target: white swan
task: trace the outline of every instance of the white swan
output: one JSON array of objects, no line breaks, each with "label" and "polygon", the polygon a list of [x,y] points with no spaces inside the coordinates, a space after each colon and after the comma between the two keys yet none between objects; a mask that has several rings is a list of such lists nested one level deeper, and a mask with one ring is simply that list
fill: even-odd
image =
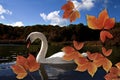
[{"label": "white swan", "polygon": [[[72,61],[66,61],[61,58],[63,57],[65,53],[63,52],[59,52],[55,54],[54,54],[51,56],[47,58],[45,58],[47,51],[48,47],[48,43],[46,38],[43,33],[39,32],[33,32],[28,35],[26,40],[30,40],[32,44],[36,39],[40,39],[41,41],[41,48],[37,55],[36,59],[37,63],[38,61],[41,65],[42,63],[41,68],[40,74],[42,77],[43,75],[42,80],[45,79],[43,80],[48,80],[48,76],[50,79],[50,77],[52,78],[56,76],[56,80],[57,79],[57,75],[58,75],[62,72],[64,72],[68,70],[72,70],[76,68],[76,66],[74,62]],[[50,69],[46,69],[45,67],[47,64],[47,68],[48,68]]]},{"label": "white swan", "polygon": [[[45,58],[47,51],[48,47],[48,43],[46,38],[43,33],[39,32],[33,32],[28,35],[26,40],[30,40],[32,44],[36,39],[40,39],[41,41],[41,48],[37,55],[36,60],[38,62],[42,64],[43,64],[43,68],[44,66],[45,65],[49,66],[47,68],[49,67],[49,69],[46,69],[42,68],[41,71],[41,72],[43,75],[44,80],[49,80],[46,78],[47,74],[49,78],[51,76],[53,79],[53,76],[56,76],[63,72],[67,71],[68,70],[72,70],[76,68],[76,63],[75,65],[74,61],[66,61],[61,58],[63,57],[65,53],[64,52],[60,52],[56,53],[51,56],[47,58]],[[88,55],[85,53],[81,54],[85,57]]]},{"label": "white swan", "polygon": [[65,53],[64,52],[60,52],[56,53],[51,56],[47,58],[45,58],[47,51],[48,47],[48,43],[46,38],[43,33],[39,32],[33,32],[28,35],[26,40],[30,40],[32,44],[36,39],[40,39],[41,41],[41,48],[37,55],[36,60],[36,61],[40,63],[51,64],[66,64],[73,63],[73,61],[66,61],[61,58],[63,57]]}]

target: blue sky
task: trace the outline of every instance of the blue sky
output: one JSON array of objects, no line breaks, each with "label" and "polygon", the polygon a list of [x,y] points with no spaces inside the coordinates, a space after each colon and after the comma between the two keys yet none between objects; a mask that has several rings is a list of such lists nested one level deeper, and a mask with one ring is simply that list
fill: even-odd
[{"label": "blue sky", "polygon": [[87,14],[91,15],[98,16],[99,12],[105,8],[107,8],[110,18],[115,17],[116,21],[116,22],[120,22],[120,0],[72,0],[76,6],[81,5],[78,8],[79,11],[81,15],[81,17],[74,22],[72,23],[69,22],[69,20],[65,19],[62,18],[63,13],[63,9],[62,11],[61,8],[67,1],[68,0],[0,0],[0,23],[1,23],[14,26],[24,26],[40,24],[51,25],[58,25],[62,26],[71,24],[75,24],[82,23],[86,25],[86,16]]}]

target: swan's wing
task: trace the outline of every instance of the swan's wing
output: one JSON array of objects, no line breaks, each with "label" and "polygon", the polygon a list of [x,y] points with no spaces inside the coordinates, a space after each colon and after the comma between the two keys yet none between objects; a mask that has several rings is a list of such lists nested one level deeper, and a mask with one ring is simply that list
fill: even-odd
[{"label": "swan's wing", "polygon": [[63,52],[60,52],[56,53],[49,57],[47,58],[52,58],[57,57],[62,58],[63,57],[65,53]]}]

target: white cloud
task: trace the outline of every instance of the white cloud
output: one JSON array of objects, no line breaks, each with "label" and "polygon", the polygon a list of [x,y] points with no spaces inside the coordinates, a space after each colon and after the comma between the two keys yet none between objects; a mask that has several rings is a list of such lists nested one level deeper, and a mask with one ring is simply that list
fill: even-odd
[{"label": "white cloud", "polygon": [[5,19],[6,18],[2,15],[5,14],[12,15],[12,12],[11,11],[6,9],[1,5],[0,6],[0,17],[1,19]]},{"label": "white cloud", "polygon": [[23,22],[19,21],[16,22],[11,24],[6,24],[8,25],[15,26],[19,27],[24,26]]},{"label": "white cloud", "polygon": [[93,6],[94,8],[94,1],[96,0],[81,0],[81,2],[79,2],[76,0],[72,0],[74,4],[76,9],[78,10],[87,9],[88,10],[92,8]]},{"label": "white cloud", "polygon": [[56,25],[63,26],[67,25],[66,22],[67,24],[67,20],[60,17],[59,13],[61,12],[59,11],[52,11],[54,12],[50,12],[47,16],[45,13],[40,13],[40,16],[44,19],[42,20],[49,21],[50,21],[51,26],[52,25]]},{"label": "white cloud", "polygon": [[2,15],[0,15],[0,19],[4,19],[6,18]]}]

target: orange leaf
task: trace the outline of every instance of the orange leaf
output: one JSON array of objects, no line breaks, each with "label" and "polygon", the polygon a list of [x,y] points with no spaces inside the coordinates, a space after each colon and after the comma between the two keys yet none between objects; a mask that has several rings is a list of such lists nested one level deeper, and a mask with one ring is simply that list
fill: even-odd
[{"label": "orange leaf", "polygon": [[109,18],[111,19],[107,19],[104,24],[104,29],[108,29],[108,30],[114,27],[115,23],[115,18]]},{"label": "orange leaf", "polygon": [[80,57],[75,59],[75,63],[79,66],[86,64],[88,61],[89,60],[83,57]]},{"label": "orange leaf", "polygon": [[100,34],[100,40],[104,43],[107,37],[108,38],[110,39],[113,38],[113,36],[110,32],[106,31],[101,31]]},{"label": "orange leaf", "polygon": [[25,69],[20,65],[12,65],[11,67],[14,73],[18,75],[17,76],[16,78],[18,79],[22,79],[27,76],[27,73]]},{"label": "orange leaf", "polygon": [[114,65],[119,69],[120,69],[120,63],[119,61],[117,64]]},{"label": "orange leaf", "polygon": [[70,61],[70,60],[74,60],[79,57],[83,57],[82,56],[79,52],[76,51],[74,52],[69,55],[65,55],[63,56],[63,60]]},{"label": "orange leaf", "polygon": [[69,13],[70,22],[72,22],[76,20],[76,18],[80,18],[80,14],[79,11],[75,10],[74,9],[70,15]]},{"label": "orange leaf", "polygon": [[73,2],[69,1],[64,5],[62,6],[62,10],[68,11],[74,9],[74,5]]},{"label": "orange leaf", "polygon": [[98,30],[104,29],[108,29],[108,30],[114,27],[115,21],[115,19],[113,18],[109,18],[108,14],[106,9],[102,10],[99,14],[98,18],[97,18],[94,16],[87,15],[87,19],[88,27],[92,29],[100,29]]},{"label": "orange leaf", "polygon": [[107,80],[119,80],[120,70],[118,68],[114,67],[113,66],[110,70],[110,73],[106,74],[104,78]]},{"label": "orange leaf", "polygon": [[23,66],[27,71],[29,69],[28,62],[26,58],[22,56],[17,56],[16,64]]},{"label": "orange leaf", "polygon": [[73,52],[75,52],[75,49],[73,47],[67,46],[61,49],[64,53],[65,52],[66,55],[69,55]]},{"label": "orange leaf", "polygon": [[78,65],[76,69],[78,71],[83,72],[87,70],[87,67],[86,66],[87,64],[84,65]]},{"label": "orange leaf", "polygon": [[98,17],[98,20],[101,25],[101,30],[104,26],[105,22],[109,17],[106,9],[105,9],[101,11]]},{"label": "orange leaf", "polygon": [[65,11],[63,15],[63,18],[67,18],[66,19],[70,17],[70,15],[72,12],[72,10],[68,10],[70,11]]},{"label": "orange leaf", "polygon": [[106,58],[104,58],[102,62],[103,62],[103,68],[107,73],[109,71],[112,66],[112,62]]},{"label": "orange leaf", "polygon": [[62,10],[64,10],[63,18],[71,19],[70,20],[70,22],[72,22],[76,20],[76,18],[80,18],[80,14],[79,11],[78,11],[73,8],[75,8],[73,2],[72,1],[68,1],[65,5],[62,6]]},{"label": "orange leaf", "polygon": [[94,16],[87,15],[87,23],[89,28],[94,29],[102,29],[101,25],[97,18]]},{"label": "orange leaf", "polygon": [[106,48],[104,47],[102,47],[102,52],[105,56],[109,56],[112,52],[112,49],[106,50]]},{"label": "orange leaf", "polygon": [[88,68],[88,73],[93,77],[97,70],[97,66],[92,62],[89,62],[89,64],[85,66],[89,67]]},{"label": "orange leaf", "polygon": [[87,61],[87,62],[82,65],[78,65],[78,68],[77,66],[76,70],[84,72],[83,71],[89,70],[88,71],[88,73],[93,77],[97,70],[97,66],[92,62]]},{"label": "orange leaf", "polygon": [[92,53],[92,55],[89,51],[88,56],[88,57],[90,60],[94,60],[95,61],[100,59],[103,58],[103,55],[99,53]]},{"label": "orange leaf", "polygon": [[84,45],[84,43],[80,42],[82,43],[76,42],[78,41],[73,41],[73,46],[74,44],[75,49],[80,50]]},{"label": "orange leaf", "polygon": [[40,64],[36,62],[35,57],[33,55],[29,54],[29,57],[27,59],[29,67],[29,71],[32,72],[36,71],[40,68]]}]

